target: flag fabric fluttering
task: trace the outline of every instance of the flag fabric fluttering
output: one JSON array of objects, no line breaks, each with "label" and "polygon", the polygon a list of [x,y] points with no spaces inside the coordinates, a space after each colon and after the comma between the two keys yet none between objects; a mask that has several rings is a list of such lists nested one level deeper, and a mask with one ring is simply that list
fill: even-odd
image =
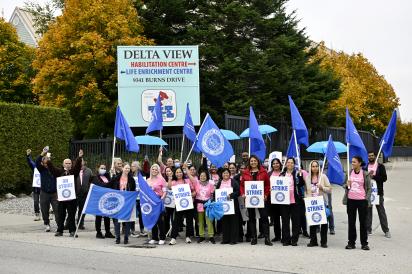
[{"label": "flag fabric fluttering", "polygon": [[[189,103],[187,103],[186,111],[185,120],[183,128],[183,133],[192,143],[196,141],[196,133],[191,114],[189,107]],[[196,146],[195,148],[194,146],[193,151],[198,152],[200,152],[199,151]]]},{"label": "flag fabric fluttering", "polygon": [[348,156],[350,160],[354,156],[360,156],[365,164],[369,163],[368,162],[368,154],[364,144],[351,118],[348,109],[346,109],[346,141],[348,145],[349,143],[349,154]]},{"label": "flag fabric fluttering", "polygon": [[222,167],[230,159],[233,154],[233,149],[231,145],[227,139],[226,139],[212,119],[209,114],[207,114],[199,131],[195,145],[210,161],[210,162],[218,167]]},{"label": "flag fabric fluttering", "polygon": [[396,132],[397,115],[396,110],[394,110],[391,118],[387,128],[380,142],[381,149],[385,157],[390,157],[392,154],[392,150],[394,142],[394,140]]},{"label": "flag fabric fluttering", "polygon": [[117,106],[116,112],[116,116],[114,132],[114,136],[119,139],[124,140],[126,145],[126,148],[128,151],[139,152],[139,146],[128,124],[121,111],[119,106]]},{"label": "flag fabric fluttering", "polygon": [[160,197],[156,194],[148,184],[140,173],[138,175],[138,179],[140,191],[139,193],[140,201],[141,215],[144,227],[150,230],[155,226],[158,220],[161,213],[164,209],[164,204]]},{"label": "flag fabric fluttering", "polygon": [[305,145],[307,148],[309,145],[309,141],[308,137],[309,137],[308,131],[305,124],[303,119],[298,110],[291,97],[292,96],[288,96],[290,105],[292,128],[296,131],[296,135],[297,143]]},{"label": "flag fabric fluttering", "polygon": [[288,157],[298,158],[300,154],[299,147],[297,152],[295,143],[294,134],[292,133],[288,147],[286,154],[286,157],[290,158]]},{"label": "flag fabric fluttering", "polygon": [[158,130],[161,131],[163,128],[163,119],[161,103],[161,97],[159,92],[152,114],[151,121],[146,130],[146,134],[150,133],[150,132]]},{"label": "flag fabric fluttering", "polygon": [[328,162],[328,165],[327,176],[330,182],[336,184],[341,185],[344,183],[345,179],[345,174],[338,154],[331,135],[329,137],[325,158],[326,158]]},{"label": "flag fabric fluttering", "polygon": [[262,162],[265,160],[266,152],[266,148],[265,143],[259,130],[259,126],[255,115],[252,107],[250,107],[249,126],[249,133],[250,151],[250,155],[256,155]]}]

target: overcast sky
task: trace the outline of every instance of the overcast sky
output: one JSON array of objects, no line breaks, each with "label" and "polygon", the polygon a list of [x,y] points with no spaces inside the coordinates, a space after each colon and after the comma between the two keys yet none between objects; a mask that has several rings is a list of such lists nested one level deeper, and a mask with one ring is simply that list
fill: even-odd
[{"label": "overcast sky", "polygon": [[[316,42],[325,41],[327,47],[338,51],[342,50],[349,54],[361,52],[369,60],[394,88],[397,95],[400,99],[401,105],[400,110],[402,121],[412,121],[412,94],[409,90],[412,85],[411,67],[412,63],[412,55],[409,51],[412,40],[412,1],[402,0],[320,0],[289,0],[288,11],[296,10],[300,28],[305,27],[309,37]],[[25,0],[8,0],[1,3],[0,8],[4,9],[5,17],[8,21],[16,5],[22,6]],[[42,3],[46,0],[38,0],[37,2]]]}]

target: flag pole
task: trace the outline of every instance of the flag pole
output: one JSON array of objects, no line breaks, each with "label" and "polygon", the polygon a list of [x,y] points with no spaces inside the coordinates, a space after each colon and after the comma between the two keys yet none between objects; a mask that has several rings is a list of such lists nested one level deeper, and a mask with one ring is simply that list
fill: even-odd
[{"label": "flag pole", "polygon": [[75,233],[73,239],[75,239],[77,235],[79,227],[80,222],[82,218],[84,218],[86,214],[84,213],[86,208],[87,208],[90,196],[90,194],[93,188],[94,184],[91,184],[88,192],[87,197],[85,201],[85,204],[84,204],[81,216],[79,219],[77,224]]},{"label": "flag pole", "polygon": [[194,148],[194,146],[195,146],[198,139],[199,133],[200,133],[205,121],[209,115],[209,113],[207,113],[200,127],[197,136],[196,134],[196,138],[192,145],[188,155],[185,161],[186,162],[187,162]]},{"label": "flag pole", "polygon": [[113,143],[112,157],[111,170],[113,170],[114,166],[114,162],[115,148],[116,140],[116,136],[114,136]]},{"label": "flag pole", "polygon": [[300,171],[301,167],[300,152],[298,148],[297,140],[296,135],[296,130],[294,129],[293,131],[295,144],[296,148],[296,152],[298,157],[298,168]]},{"label": "flag pole", "polygon": [[350,178],[350,164],[349,151],[350,143],[347,143],[347,179],[349,182]]},{"label": "flag pole", "polygon": [[374,166],[374,170],[376,170],[378,163],[379,157],[382,150],[383,146],[385,142],[383,139],[379,149],[378,153],[375,160]]},{"label": "flag pole", "polygon": [[[160,130],[159,137],[160,135],[160,139],[162,139],[162,130]],[[161,148],[163,148],[163,145],[161,145]]]},{"label": "flag pole", "polygon": [[324,170],[324,168],[326,164],[326,154],[325,152],[324,156],[322,168],[319,176],[319,185],[321,184]]},{"label": "flag pole", "polygon": [[182,133],[182,145],[181,149],[180,162],[182,162],[183,155],[184,145],[185,139],[185,135],[186,134]]}]

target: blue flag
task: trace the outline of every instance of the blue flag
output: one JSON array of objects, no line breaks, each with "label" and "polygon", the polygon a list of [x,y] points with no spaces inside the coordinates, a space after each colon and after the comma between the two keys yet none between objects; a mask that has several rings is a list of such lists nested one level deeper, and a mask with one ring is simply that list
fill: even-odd
[{"label": "blue flag", "polygon": [[349,145],[349,159],[352,159],[353,156],[360,156],[365,164],[369,163],[368,162],[368,154],[363,142],[350,116],[348,108],[346,110],[346,141]]},{"label": "blue flag", "polygon": [[381,140],[380,144],[382,147],[382,151],[385,157],[390,157],[392,153],[393,143],[394,145],[394,140],[396,132],[397,116],[396,110],[394,110],[391,119],[385,132]]},{"label": "blue flag", "polygon": [[89,214],[91,215],[108,217],[121,220],[130,220],[132,214],[136,204],[136,200],[138,193],[134,191],[121,191],[102,187],[92,184],[89,191],[82,214]]},{"label": "blue flag", "polygon": [[114,132],[114,136],[119,139],[124,140],[126,144],[126,148],[128,151],[139,152],[139,146],[128,124],[121,111],[119,106],[117,106],[116,112],[116,116]]},{"label": "blue flag", "polygon": [[[189,107],[189,103],[187,103],[185,120],[183,129],[183,133],[192,143],[196,141],[196,133],[192,119]],[[199,151],[196,146],[194,146],[193,151],[195,152],[199,152]]]},{"label": "blue flag", "polygon": [[300,114],[298,110],[291,97],[292,96],[288,96],[290,105],[292,128],[296,131],[296,135],[297,143],[299,144],[303,144],[307,147],[309,146],[309,142],[308,138],[309,134],[303,119]]},{"label": "blue flag", "polygon": [[299,147],[297,152],[296,148],[295,140],[294,138],[294,134],[292,133],[289,144],[286,155],[286,157],[290,157],[297,158],[299,157]]},{"label": "blue flag", "polygon": [[250,154],[252,155],[256,155],[262,162],[265,160],[266,152],[266,148],[265,143],[259,130],[258,123],[252,107],[250,107],[249,126],[249,132],[250,150]]},{"label": "blue flag", "polygon": [[326,155],[325,155],[328,162],[327,178],[328,177],[330,181],[330,182],[336,184],[341,185],[343,184],[345,180],[345,176],[341,162],[335,146],[332,139],[332,136],[330,135],[326,151]]},{"label": "blue flag", "polygon": [[159,93],[155,106],[152,112],[152,114],[151,121],[146,130],[146,134],[147,134],[153,131],[160,130],[160,132],[163,128],[163,117],[162,113],[161,100],[160,93]]},{"label": "blue flag", "polygon": [[198,134],[196,145],[199,150],[210,160],[210,162],[218,167],[222,167],[225,163],[229,161],[230,157],[234,154],[233,149],[231,145],[227,139],[226,139],[212,119],[209,114],[207,114]]},{"label": "blue flag", "polygon": [[141,215],[144,227],[150,230],[155,226],[158,220],[160,215],[164,209],[164,204],[160,197],[154,192],[139,172],[138,177],[140,192],[140,201]]}]

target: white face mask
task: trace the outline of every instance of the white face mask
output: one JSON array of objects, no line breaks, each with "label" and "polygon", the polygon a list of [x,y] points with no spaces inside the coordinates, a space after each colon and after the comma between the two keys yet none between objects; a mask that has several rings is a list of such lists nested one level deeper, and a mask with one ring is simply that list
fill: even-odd
[{"label": "white face mask", "polygon": [[99,169],[99,175],[105,175],[106,173],[106,169]]}]

